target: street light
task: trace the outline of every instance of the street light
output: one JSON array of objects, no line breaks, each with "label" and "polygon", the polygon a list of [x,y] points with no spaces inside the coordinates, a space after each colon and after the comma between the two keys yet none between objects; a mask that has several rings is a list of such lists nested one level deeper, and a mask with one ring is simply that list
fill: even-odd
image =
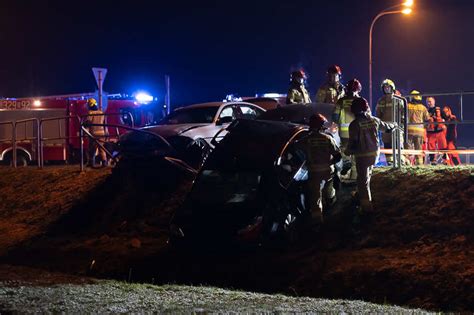
[{"label": "street light", "polygon": [[[370,106],[373,106],[373,97],[372,74],[372,63],[373,65],[372,56],[372,35],[374,26],[377,20],[383,16],[393,14],[401,14],[408,15],[413,12],[411,8],[415,2],[412,0],[406,0],[403,4],[390,7],[384,10],[377,15],[373,20],[370,27],[369,36],[369,102]],[[393,10],[391,9],[399,8],[404,6],[404,9]]]}]

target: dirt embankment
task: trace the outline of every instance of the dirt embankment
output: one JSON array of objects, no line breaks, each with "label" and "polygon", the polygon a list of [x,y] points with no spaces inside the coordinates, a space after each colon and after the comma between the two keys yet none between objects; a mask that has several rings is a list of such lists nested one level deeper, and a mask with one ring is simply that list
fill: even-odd
[{"label": "dirt embankment", "polygon": [[0,231],[4,236],[0,243],[0,251],[3,263],[26,265],[76,274],[164,283],[207,284],[269,292],[283,292],[291,294],[321,297],[362,299],[382,303],[391,303],[438,310],[471,310],[474,299],[474,231],[474,168],[409,168],[402,171],[377,170],[372,182],[375,213],[356,221],[349,205],[343,213],[328,220],[322,230],[309,235],[293,248],[282,250],[263,249],[216,252],[176,252],[166,247],[168,221],[190,186],[190,179],[181,174],[140,164],[134,172],[110,174],[110,170],[90,170],[81,174],[74,168],[66,167],[42,170],[28,169],[14,171],[7,168],[0,168]]}]

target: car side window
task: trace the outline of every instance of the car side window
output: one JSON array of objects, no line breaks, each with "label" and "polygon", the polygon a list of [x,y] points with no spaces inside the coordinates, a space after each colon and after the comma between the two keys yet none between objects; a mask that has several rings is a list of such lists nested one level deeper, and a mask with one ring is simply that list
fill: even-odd
[{"label": "car side window", "polygon": [[219,118],[220,119],[227,117],[234,117],[234,110],[230,105],[229,107],[225,107],[221,112]]},{"label": "car side window", "polygon": [[240,118],[247,119],[255,119],[260,116],[263,111],[255,107],[250,106],[246,105],[239,105],[240,113]]}]

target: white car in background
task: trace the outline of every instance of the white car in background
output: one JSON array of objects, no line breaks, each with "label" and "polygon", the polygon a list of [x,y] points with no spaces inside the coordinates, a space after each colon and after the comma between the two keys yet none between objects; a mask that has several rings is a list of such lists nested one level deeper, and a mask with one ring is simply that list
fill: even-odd
[{"label": "white car in background", "polygon": [[[211,141],[218,132],[222,130],[216,141],[219,141],[225,134],[225,128],[233,121],[237,119],[256,119],[266,110],[259,106],[246,102],[223,102],[216,102],[197,104],[179,108],[175,110],[155,125],[145,127],[140,129],[150,134],[157,135],[165,139],[177,153],[178,157],[185,161],[193,167],[197,167],[212,146]],[[152,147],[149,144],[148,138],[136,134],[123,137],[122,148],[127,152],[133,151],[134,155],[141,151],[146,152]],[[143,142],[143,146],[140,146],[139,142]],[[132,146],[134,150],[129,150]]]}]

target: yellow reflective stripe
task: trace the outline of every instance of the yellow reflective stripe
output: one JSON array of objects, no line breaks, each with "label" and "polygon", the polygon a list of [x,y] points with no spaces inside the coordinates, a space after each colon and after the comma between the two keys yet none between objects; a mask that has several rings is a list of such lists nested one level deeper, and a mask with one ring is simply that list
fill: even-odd
[{"label": "yellow reflective stripe", "polygon": [[340,126],[343,127],[347,127],[351,124],[349,123],[341,123]]},{"label": "yellow reflective stripe", "polygon": [[425,131],[425,128],[424,127],[408,126],[408,130],[411,131]]}]

